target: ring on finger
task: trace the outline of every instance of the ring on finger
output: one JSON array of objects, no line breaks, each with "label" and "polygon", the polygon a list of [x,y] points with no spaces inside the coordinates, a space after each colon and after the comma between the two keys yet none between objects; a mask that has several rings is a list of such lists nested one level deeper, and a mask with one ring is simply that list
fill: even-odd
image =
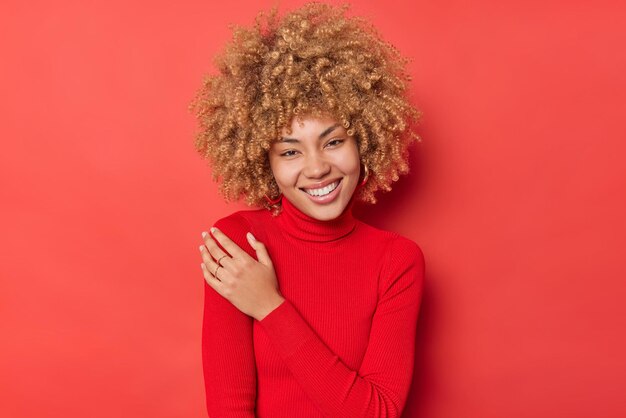
[{"label": "ring on finger", "polygon": [[217,268],[216,268],[214,273],[213,274],[214,277],[219,280],[218,276],[217,278],[217,273],[218,269],[222,267],[222,266],[218,264]]},{"label": "ring on finger", "polygon": [[[217,260],[217,264],[221,267],[223,266],[220,263],[221,259],[224,259],[222,258],[227,257],[227,255],[224,255]],[[217,272],[217,269],[216,270]]]}]

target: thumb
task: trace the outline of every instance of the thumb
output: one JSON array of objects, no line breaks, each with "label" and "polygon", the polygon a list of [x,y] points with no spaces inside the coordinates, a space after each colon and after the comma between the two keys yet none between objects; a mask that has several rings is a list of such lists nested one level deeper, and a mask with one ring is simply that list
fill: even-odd
[{"label": "thumb", "polygon": [[272,266],[272,262],[266,249],[265,245],[254,237],[250,231],[246,235],[248,241],[252,247],[256,252],[258,261],[267,266]]}]

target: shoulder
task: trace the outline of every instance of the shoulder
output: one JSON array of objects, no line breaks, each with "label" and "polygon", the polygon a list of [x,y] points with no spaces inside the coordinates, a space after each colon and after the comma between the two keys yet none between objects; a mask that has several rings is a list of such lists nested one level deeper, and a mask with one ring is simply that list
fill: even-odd
[{"label": "shoulder", "polygon": [[358,221],[360,233],[364,236],[360,238],[377,242],[380,248],[384,251],[386,256],[389,256],[393,253],[397,253],[404,256],[409,259],[413,259],[419,261],[420,257],[423,261],[423,253],[419,245],[412,240],[396,232],[380,229],[359,220]]},{"label": "shoulder", "polygon": [[216,220],[213,225],[214,226],[219,229],[226,233],[238,231],[249,227],[249,223],[246,217],[241,213],[245,211],[237,211]]},{"label": "shoulder", "polygon": [[253,257],[255,252],[250,245],[246,237],[247,232],[251,232],[258,239],[259,237],[256,230],[253,226],[258,224],[258,218],[264,216],[264,212],[269,212],[262,209],[256,210],[241,210],[220,218],[215,221],[213,225],[226,235],[226,236]]},{"label": "shoulder", "polygon": [[384,293],[386,289],[392,288],[396,286],[409,286],[416,284],[420,287],[423,280],[425,265],[424,255],[419,245],[414,241],[396,232],[380,229],[360,221],[359,222],[359,228],[363,236],[359,239],[365,239],[371,242],[376,242],[377,251],[381,252],[382,269],[380,279],[380,291]]},{"label": "shoulder", "polygon": [[255,209],[251,210],[240,210],[216,220],[214,226],[226,232],[229,230],[236,232],[246,229],[244,233],[250,231],[256,225],[269,215],[269,211],[262,209]]},{"label": "shoulder", "polygon": [[397,233],[392,233],[387,249],[387,264],[389,269],[401,269],[410,268],[423,271],[425,262],[424,261],[424,255],[419,245],[412,240]]}]

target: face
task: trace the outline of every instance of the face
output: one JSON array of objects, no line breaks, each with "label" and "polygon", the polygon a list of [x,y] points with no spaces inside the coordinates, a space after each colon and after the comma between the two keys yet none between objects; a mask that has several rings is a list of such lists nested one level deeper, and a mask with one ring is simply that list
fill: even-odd
[{"label": "face", "polygon": [[292,133],[288,135],[285,128],[282,133],[282,138],[272,144],[269,154],[270,165],[277,184],[284,197],[302,212],[318,220],[330,220],[339,216],[347,206],[358,184],[360,172],[360,160],[356,140],[348,134],[340,123],[329,117],[321,117],[303,116],[300,121],[294,119],[291,125]]}]

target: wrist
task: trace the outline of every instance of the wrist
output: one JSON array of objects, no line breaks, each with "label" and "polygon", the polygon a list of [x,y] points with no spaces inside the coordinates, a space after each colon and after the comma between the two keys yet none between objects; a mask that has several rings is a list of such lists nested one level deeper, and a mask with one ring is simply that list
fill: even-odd
[{"label": "wrist", "polygon": [[258,321],[262,320],[268,315],[282,304],[285,300],[285,298],[281,295],[277,295],[277,296],[271,304],[269,304],[269,308],[264,311],[261,315],[257,315],[255,319]]}]

